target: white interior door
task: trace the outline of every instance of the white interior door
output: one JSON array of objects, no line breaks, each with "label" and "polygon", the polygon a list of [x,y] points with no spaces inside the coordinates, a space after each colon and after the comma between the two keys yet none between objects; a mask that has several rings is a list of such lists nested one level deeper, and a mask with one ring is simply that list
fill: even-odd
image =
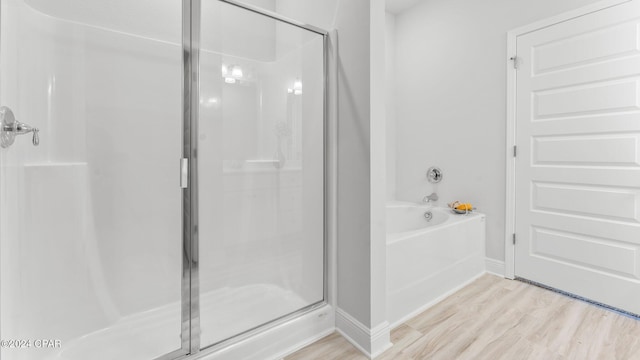
[{"label": "white interior door", "polygon": [[640,2],[635,0],[517,37],[517,52],[519,67],[517,72],[516,137],[519,153],[516,160],[516,231],[515,276],[531,280],[640,315]]}]

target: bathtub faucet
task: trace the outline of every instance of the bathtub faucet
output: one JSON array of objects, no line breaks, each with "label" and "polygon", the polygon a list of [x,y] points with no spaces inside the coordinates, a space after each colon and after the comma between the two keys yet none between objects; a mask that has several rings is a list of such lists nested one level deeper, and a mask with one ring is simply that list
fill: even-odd
[{"label": "bathtub faucet", "polygon": [[431,194],[427,196],[426,195],[423,199],[423,202],[428,203],[430,203],[432,201],[436,201],[440,198],[438,196],[435,192]]}]

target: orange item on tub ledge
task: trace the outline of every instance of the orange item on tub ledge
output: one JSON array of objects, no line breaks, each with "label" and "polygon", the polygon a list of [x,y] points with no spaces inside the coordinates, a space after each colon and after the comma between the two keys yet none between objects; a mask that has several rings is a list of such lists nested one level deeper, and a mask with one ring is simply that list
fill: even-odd
[{"label": "orange item on tub ledge", "polygon": [[449,204],[448,204],[450,208],[462,211],[472,211],[473,209],[473,207],[471,203],[462,203],[458,201],[455,201]]}]

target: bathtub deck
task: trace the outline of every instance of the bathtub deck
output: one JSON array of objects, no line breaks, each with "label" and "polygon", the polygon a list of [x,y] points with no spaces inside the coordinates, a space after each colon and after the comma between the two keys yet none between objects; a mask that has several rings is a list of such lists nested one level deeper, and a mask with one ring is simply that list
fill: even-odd
[{"label": "bathtub deck", "polygon": [[[462,289],[426,311],[400,325],[391,332],[393,347],[377,358],[381,360],[436,359],[601,359],[640,359],[640,321],[524,283],[507,280],[491,275],[484,275],[473,283]],[[335,333],[285,358],[285,360],[354,360],[367,359],[342,337]]]}]

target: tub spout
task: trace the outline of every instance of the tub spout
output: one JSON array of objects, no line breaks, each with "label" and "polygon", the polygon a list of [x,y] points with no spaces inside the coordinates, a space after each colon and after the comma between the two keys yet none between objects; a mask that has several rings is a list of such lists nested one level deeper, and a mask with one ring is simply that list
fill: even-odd
[{"label": "tub spout", "polygon": [[426,195],[423,199],[423,202],[428,203],[430,203],[432,201],[436,201],[440,198],[438,196],[435,192],[431,194],[427,196]]}]

